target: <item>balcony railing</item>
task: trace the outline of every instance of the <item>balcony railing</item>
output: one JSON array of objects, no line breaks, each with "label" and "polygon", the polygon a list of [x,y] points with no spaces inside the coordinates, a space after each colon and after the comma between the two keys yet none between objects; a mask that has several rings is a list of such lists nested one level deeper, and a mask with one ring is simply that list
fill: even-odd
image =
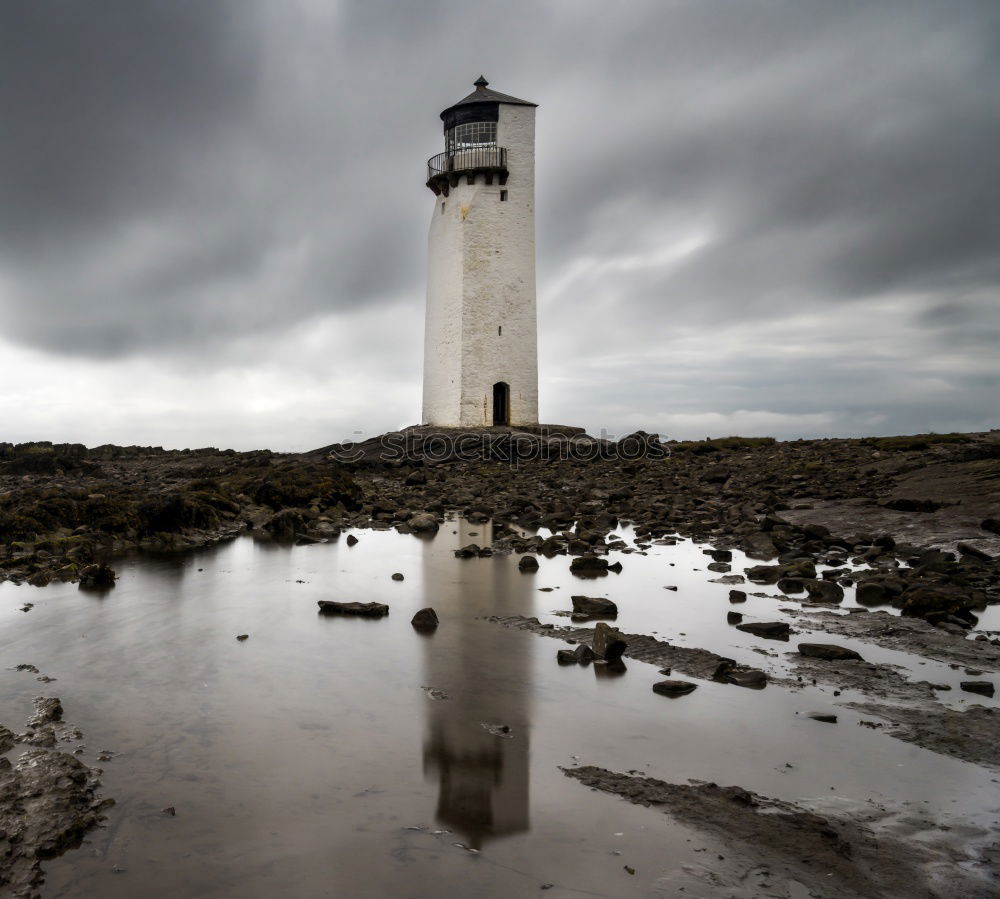
[{"label": "balcony railing", "polygon": [[462,175],[467,176],[471,184],[477,174],[485,174],[488,183],[492,183],[492,177],[497,176],[501,184],[506,183],[508,174],[507,163],[507,147],[487,146],[460,148],[435,155],[427,161],[427,186],[437,194],[443,193],[447,196],[449,188],[456,185]]}]

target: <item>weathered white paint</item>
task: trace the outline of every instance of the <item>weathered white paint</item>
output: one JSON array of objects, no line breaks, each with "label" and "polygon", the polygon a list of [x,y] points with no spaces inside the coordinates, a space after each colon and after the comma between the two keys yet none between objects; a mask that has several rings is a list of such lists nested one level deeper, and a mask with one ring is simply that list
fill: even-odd
[{"label": "weathered white paint", "polygon": [[[464,175],[447,196],[436,196],[430,228],[424,364],[423,422],[431,425],[469,427],[493,424],[493,384],[503,381],[510,385],[510,422],[515,425],[537,424],[538,412],[534,213],[534,107],[500,103],[496,144],[508,148],[508,183],[487,185],[481,174],[471,186]],[[507,201],[500,201],[500,191],[507,191]]]}]

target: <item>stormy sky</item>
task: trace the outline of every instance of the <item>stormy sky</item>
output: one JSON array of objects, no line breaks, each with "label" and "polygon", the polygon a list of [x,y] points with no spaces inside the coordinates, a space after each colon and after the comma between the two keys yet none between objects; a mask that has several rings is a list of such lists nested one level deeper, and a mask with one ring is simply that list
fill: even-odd
[{"label": "stormy sky", "polygon": [[427,227],[434,199],[423,183],[425,159],[443,148],[439,111],[465,95],[481,72],[497,90],[537,102],[537,239],[541,418],[617,435],[639,427],[679,439],[740,433],[803,437],[984,429],[1000,426],[1000,8],[996,0],[833,2],[826,0],[509,0],[502,4],[369,0],[3,0],[0,14],[0,439],[306,450],[358,433],[371,434],[419,421]]}]

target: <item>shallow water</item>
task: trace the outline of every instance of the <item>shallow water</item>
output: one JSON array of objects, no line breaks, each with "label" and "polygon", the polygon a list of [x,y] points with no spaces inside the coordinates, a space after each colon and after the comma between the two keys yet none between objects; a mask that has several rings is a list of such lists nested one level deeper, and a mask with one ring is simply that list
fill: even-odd
[{"label": "shallow water", "polygon": [[[533,895],[546,883],[563,893],[605,896],[672,895],[662,878],[688,864],[704,864],[710,842],[657,813],[587,789],[557,770],[579,762],[680,781],[692,778],[736,785],[789,800],[820,799],[850,806],[906,801],[937,816],[989,822],[996,816],[997,789],[989,772],[856,726],[858,715],[839,707],[837,726],[815,722],[804,713],[834,707],[830,691],[749,690],[703,681],[692,695],[674,701],[651,693],[656,667],[632,661],[623,677],[601,677],[597,668],[558,667],[554,654],[562,642],[500,627],[484,616],[520,614],[563,624],[572,593],[608,596],[619,604],[618,626],[776,669],[789,645],[759,639],[726,626],[728,586],[707,583],[707,557],[690,541],[621,556],[624,573],[586,582],[569,575],[567,558],[541,559],[537,574],[520,574],[516,557],[458,560],[452,551],[469,542],[489,543],[488,526],[453,521],[431,541],[388,531],[359,531],[360,543],[279,548],[245,539],[184,556],[145,556],[120,563],[117,588],[98,596],[63,584],[41,589],[0,584],[0,722],[19,730],[36,695],[60,696],[68,720],[86,733],[84,761],[104,768],[105,794],[117,798],[106,828],[90,835],[82,848],[48,864],[43,896],[490,896]],[[391,616],[379,621],[320,617],[315,601],[325,598],[388,602]],[[738,608],[747,618],[778,619],[785,600],[752,597]],[[417,608],[435,607],[442,624],[430,637],[415,633],[408,622]],[[30,662],[58,681],[45,685],[7,666]],[[510,737],[495,737],[483,725],[508,725]],[[432,700],[421,687],[444,690],[449,699]],[[733,572],[741,572],[745,559],[734,552]],[[95,761],[102,749],[114,752],[110,762]],[[914,677],[938,679],[922,667]]]}]

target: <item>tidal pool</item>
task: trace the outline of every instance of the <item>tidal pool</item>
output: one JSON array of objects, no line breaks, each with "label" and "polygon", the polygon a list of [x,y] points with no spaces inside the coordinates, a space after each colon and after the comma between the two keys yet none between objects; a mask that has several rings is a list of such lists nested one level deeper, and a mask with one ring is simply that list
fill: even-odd
[{"label": "tidal pool", "polygon": [[[657,668],[631,660],[622,676],[602,676],[601,668],[559,667],[554,656],[562,642],[500,627],[486,616],[525,615],[564,625],[572,593],[607,596],[619,604],[619,628],[710,650],[775,671],[790,645],[758,639],[726,625],[728,586],[716,584],[698,544],[653,545],[646,556],[622,553],[623,573],[585,582],[570,575],[568,557],[541,558],[538,573],[520,573],[515,556],[457,560],[453,550],[470,542],[489,544],[488,525],[454,520],[430,540],[386,531],[354,531],[361,541],[283,548],[243,538],[202,552],[118,560],[119,585],[100,595],[66,584],[37,589],[0,584],[1,722],[18,731],[38,695],[60,697],[68,721],[85,732],[83,761],[103,769],[104,794],[116,799],[105,828],[91,833],[81,848],[47,863],[43,897],[227,896],[672,896],[680,873],[727,850],[663,815],[590,790],[560,773],[560,766],[590,764],[682,782],[692,779],[735,784],[771,797],[844,809],[881,805],[915,808],[942,821],[990,824],[998,811],[996,776],[978,766],[932,753],[857,724],[860,715],[834,705],[830,690],[746,689],[705,681],[679,701],[652,694]],[[376,621],[319,616],[317,599],[386,602],[390,617]],[[779,619],[784,600],[752,597],[738,608],[748,618]],[[409,618],[424,605],[436,608],[441,624],[432,635],[414,632]],[[11,667],[29,662],[56,681],[45,685]],[[837,726],[810,720],[805,713],[835,707]],[[867,658],[887,659],[885,652],[866,645]],[[510,728],[505,737],[488,730],[494,724]],[[952,701],[991,703],[968,694]],[[733,573],[747,561],[734,552]]]}]

